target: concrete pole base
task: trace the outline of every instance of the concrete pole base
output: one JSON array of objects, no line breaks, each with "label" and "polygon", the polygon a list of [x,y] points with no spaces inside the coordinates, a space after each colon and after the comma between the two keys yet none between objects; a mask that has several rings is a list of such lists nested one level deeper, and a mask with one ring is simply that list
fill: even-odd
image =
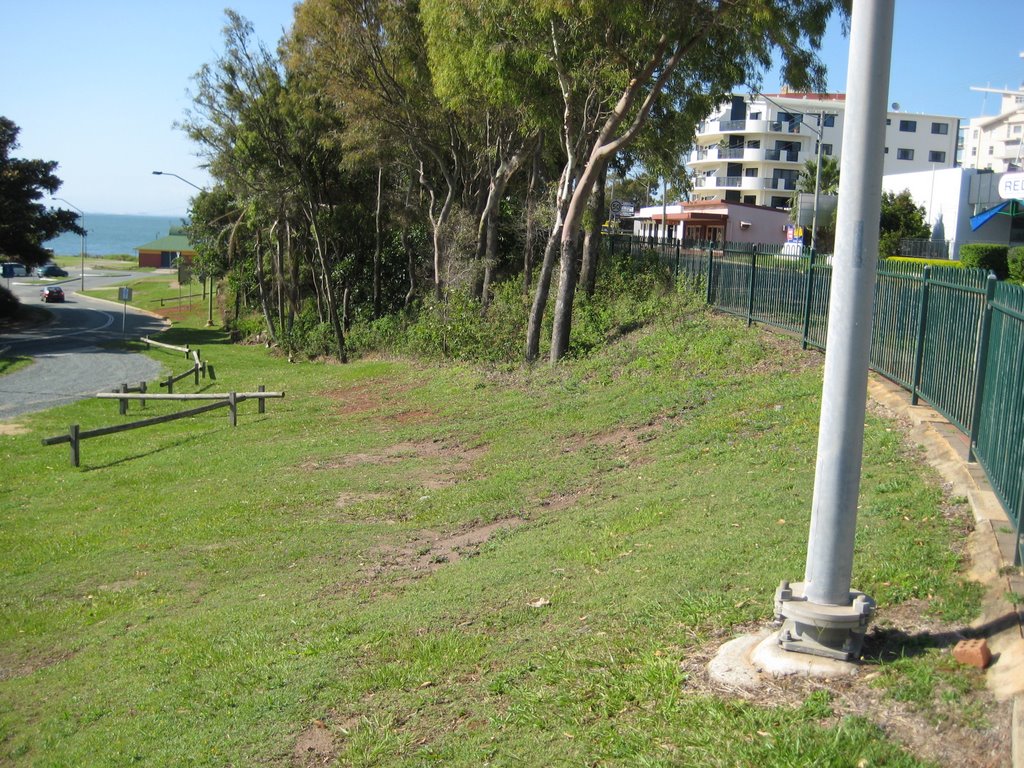
[{"label": "concrete pole base", "polygon": [[812,602],[804,596],[805,584],[801,582],[791,584],[783,580],[775,595],[775,619],[783,625],[778,636],[778,643],[784,650],[845,661],[857,659],[861,654],[864,636],[875,609],[875,602],[864,593],[850,590],[848,605],[829,605]]}]

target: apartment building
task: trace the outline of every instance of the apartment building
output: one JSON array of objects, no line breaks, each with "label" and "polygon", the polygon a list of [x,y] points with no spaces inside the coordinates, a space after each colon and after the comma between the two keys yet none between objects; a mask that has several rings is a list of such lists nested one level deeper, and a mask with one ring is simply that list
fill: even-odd
[{"label": "apartment building", "polygon": [[972,118],[964,131],[961,164],[966,168],[975,168],[979,170],[991,170],[997,173],[1024,169],[1024,86],[1017,90],[982,88],[971,89],[1001,95],[999,115]]},{"label": "apartment building", "polygon": [[[816,159],[819,146],[822,157],[840,157],[845,110],[845,94],[784,93],[771,95],[734,95],[699,125],[694,148],[686,161],[692,177],[692,199],[697,200],[720,200],[778,208],[791,208],[796,194],[797,180],[807,161]],[[894,112],[887,115],[884,174],[892,174],[953,167],[956,162],[959,120],[955,117]]]}]

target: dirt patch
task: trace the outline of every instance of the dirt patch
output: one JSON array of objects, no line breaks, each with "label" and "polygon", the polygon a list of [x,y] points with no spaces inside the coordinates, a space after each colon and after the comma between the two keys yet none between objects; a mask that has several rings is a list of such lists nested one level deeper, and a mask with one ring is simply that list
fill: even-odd
[{"label": "dirt patch", "polygon": [[0,423],[0,435],[9,436],[16,436],[29,433],[30,430],[22,425],[13,423]]},{"label": "dirt patch", "polygon": [[[428,490],[437,490],[455,485],[472,470],[474,463],[488,451],[487,445],[465,447],[457,443],[437,439],[401,442],[376,451],[350,454],[334,459],[305,462],[302,467],[308,470],[326,470],[351,469],[367,466],[389,466],[411,461],[424,461],[428,466],[404,471],[404,476]],[[370,494],[363,494],[361,498],[370,498]]]},{"label": "dirt patch", "polygon": [[641,463],[644,445],[660,435],[671,418],[665,417],[640,426],[626,426],[591,435],[577,435],[567,440],[562,449],[566,454],[591,447],[615,449],[616,458],[630,466]]},{"label": "dirt patch", "polygon": [[[409,387],[399,386],[386,379],[370,379],[342,389],[328,390],[318,393],[323,397],[339,404],[341,413],[347,415],[378,412],[395,402],[398,396],[408,389]],[[429,411],[420,411],[406,410],[393,417],[401,423],[415,420],[417,414],[422,414],[429,418]]]},{"label": "dirt patch", "polygon": [[398,571],[411,572],[418,575],[431,573],[446,565],[478,554],[480,547],[498,532],[512,529],[526,522],[523,517],[511,517],[484,524],[479,523],[462,527],[448,534],[427,530],[418,531],[410,535],[409,540],[402,544],[379,547],[370,553],[365,569],[370,577]]},{"label": "dirt patch", "polygon": [[334,761],[337,751],[335,736],[328,724],[322,720],[314,720],[297,738],[292,754],[292,765],[303,768],[311,768],[330,764]]},{"label": "dirt patch", "polygon": [[801,339],[780,329],[770,332],[761,333],[758,338],[766,352],[764,357],[749,369],[751,373],[760,374],[784,373],[792,374],[814,369],[821,369],[824,363],[824,354],[815,353],[813,348],[803,349]]},{"label": "dirt patch", "polygon": [[29,676],[37,671],[57,664],[73,657],[73,653],[69,651],[49,651],[32,655],[26,658],[15,658],[14,654],[0,653],[0,681],[25,677]]}]

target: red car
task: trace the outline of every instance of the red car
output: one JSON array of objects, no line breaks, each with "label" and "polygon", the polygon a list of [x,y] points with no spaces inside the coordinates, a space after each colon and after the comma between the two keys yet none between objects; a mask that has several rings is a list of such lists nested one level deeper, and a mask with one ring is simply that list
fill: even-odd
[{"label": "red car", "polygon": [[58,286],[46,286],[41,291],[41,297],[42,301],[47,303],[54,302],[64,302],[65,298],[63,290]]}]

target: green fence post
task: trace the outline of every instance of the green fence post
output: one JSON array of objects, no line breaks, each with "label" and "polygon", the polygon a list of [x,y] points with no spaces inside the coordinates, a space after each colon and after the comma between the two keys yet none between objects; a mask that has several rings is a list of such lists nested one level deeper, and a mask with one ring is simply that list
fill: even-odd
[{"label": "green fence post", "polygon": [[802,347],[805,351],[808,347],[809,329],[813,296],[814,275],[815,257],[816,253],[814,249],[810,249],[809,254],[808,269],[805,290],[805,300],[802,335]]},{"label": "green fence post", "polygon": [[1022,521],[1024,521],[1024,471],[1022,471],[1021,484],[1017,507],[1016,534],[1014,552],[1014,566],[1019,567],[1022,563],[1022,533],[1024,533],[1024,528],[1022,528]]},{"label": "green fence post", "polygon": [[975,450],[980,428],[979,419],[981,407],[983,400],[985,377],[992,318],[992,301],[994,297],[997,279],[994,273],[990,272],[987,280],[981,333],[979,340],[976,362],[975,388],[971,413],[971,428],[969,442],[968,462],[976,462]]},{"label": "green fence post", "polygon": [[72,467],[80,467],[80,428],[78,424],[72,424],[69,429],[70,456]]},{"label": "green fence post", "polygon": [[706,302],[709,306],[713,306],[713,243],[709,241],[707,248],[707,270],[706,293]]},{"label": "green fence post", "polygon": [[756,267],[757,244],[753,244],[751,251],[750,272],[748,284],[747,322],[748,327],[752,325],[753,319],[753,311]]},{"label": "green fence post", "polygon": [[929,285],[931,266],[925,266],[921,275],[922,283],[918,317],[918,325],[913,369],[911,384],[912,405],[918,406],[920,381],[923,362],[923,352],[927,319],[929,292]]},{"label": "green fence post", "polygon": [[681,242],[678,240],[676,240],[675,247],[675,254],[674,277],[674,284],[678,283],[679,272],[680,266],[681,246]]}]

